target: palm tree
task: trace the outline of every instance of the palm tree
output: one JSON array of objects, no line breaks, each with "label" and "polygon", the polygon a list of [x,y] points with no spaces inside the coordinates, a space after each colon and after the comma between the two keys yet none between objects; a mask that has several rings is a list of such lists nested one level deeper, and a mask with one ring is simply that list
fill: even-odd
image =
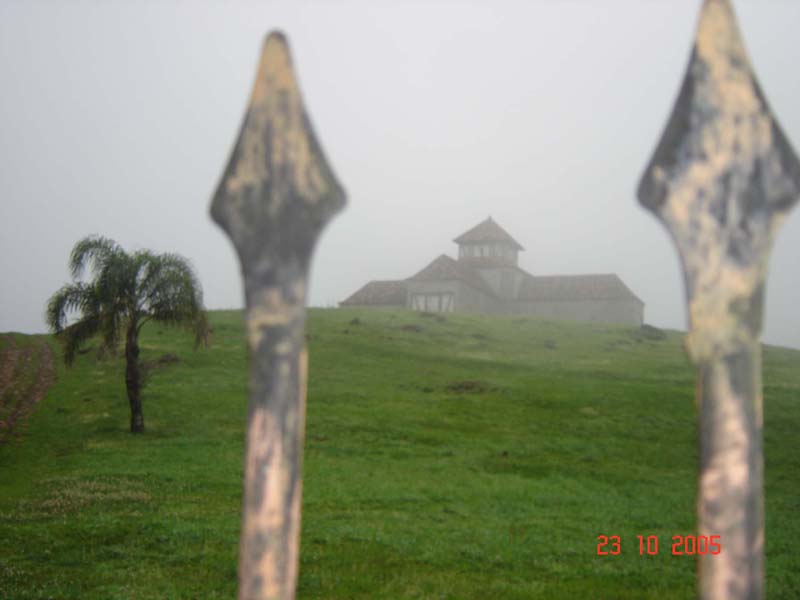
[{"label": "palm tree", "polygon": [[[131,433],[140,433],[145,431],[140,393],[142,388],[138,339],[142,327],[149,321],[189,327],[194,333],[196,346],[207,343],[208,328],[200,284],[187,260],[176,254],[156,254],[144,249],[128,255],[115,241],[99,236],[89,236],[79,241],[73,248],[69,262],[73,283],[65,285],[49,299],[46,311],[47,324],[63,342],[65,363],[70,366],[82,345],[98,334],[101,338],[101,349],[113,350],[125,334],[126,386],[131,413]],[[89,266],[93,277],[88,281],[81,281],[81,276]],[[68,313],[79,313],[78,319],[68,325]]]}]

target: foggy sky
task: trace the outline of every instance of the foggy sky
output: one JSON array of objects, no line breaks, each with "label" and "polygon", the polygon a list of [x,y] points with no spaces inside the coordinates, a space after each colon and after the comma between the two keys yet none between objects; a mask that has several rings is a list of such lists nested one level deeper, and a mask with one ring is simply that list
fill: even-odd
[{"label": "foggy sky", "polygon": [[[197,268],[208,308],[242,307],[240,271],[231,243],[208,217],[208,205],[236,137],[249,94],[264,33],[276,27],[287,32],[306,105],[319,139],[349,198],[348,207],[325,231],[313,264],[310,305],[333,306],[369,280],[410,277],[441,253],[456,254],[452,239],[490,215],[526,248],[519,265],[534,275],[616,272],[645,303],[646,323],[685,330],[684,292],[676,253],[663,227],[635,202],[635,186],[662,132],[684,75],[700,0],[574,0],[507,3],[431,2],[230,3],[214,2],[44,2],[2,0],[0,10],[0,331],[42,332],[44,302],[68,277],[66,260],[75,241],[94,232],[113,238],[129,250],[144,248],[181,253]],[[736,0],[735,4],[750,55],[768,100],[795,149],[800,143],[800,74],[796,36],[800,7],[797,1]],[[800,247],[800,218],[796,210],[782,228],[772,256],[764,341],[800,347],[800,288],[795,280]]]}]

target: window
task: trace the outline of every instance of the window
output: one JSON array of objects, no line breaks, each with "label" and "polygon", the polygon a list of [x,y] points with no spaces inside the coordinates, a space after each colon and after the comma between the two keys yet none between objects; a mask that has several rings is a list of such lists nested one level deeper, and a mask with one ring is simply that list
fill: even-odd
[{"label": "window", "polygon": [[442,294],[440,297],[440,310],[443,312],[453,312],[454,308],[454,294]]},{"label": "window", "polygon": [[430,293],[428,294],[413,294],[411,300],[411,308],[418,311],[437,312],[454,312],[454,293]]}]

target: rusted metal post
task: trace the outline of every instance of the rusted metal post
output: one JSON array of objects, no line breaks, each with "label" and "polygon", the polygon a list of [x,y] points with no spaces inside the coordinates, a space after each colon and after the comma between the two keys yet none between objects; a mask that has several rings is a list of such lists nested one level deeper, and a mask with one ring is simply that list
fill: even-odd
[{"label": "rusted metal post", "polygon": [[704,600],[764,598],[764,541],[761,366],[760,343],[768,257],[777,229],[800,194],[800,164],[770,110],[753,73],[729,0],[704,0],[688,69],[667,128],[639,185],[638,200],[661,220],[673,237],[682,261],[690,320],[687,349],[699,369],[698,392],[700,475],[698,498],[698,536],[720,536],[721,553],[699,556],[698,593]]},{"label": "rusted metal post", "polygon": [[345,204],[345,193],[327,163],[304,108],[285,36],[274,31],[266,38],[251,97],[235,147],[212,202],[211,216],[231,237],[241,263],[245,286],[247,340],[251,356],[250,396],[245,465],[245,483],[239,569],[239,599],[288,600],[294,598],[297,581],[305,407],[306,355],[304,340],[305,304],[309,263],[316,240],[323,227]]}]

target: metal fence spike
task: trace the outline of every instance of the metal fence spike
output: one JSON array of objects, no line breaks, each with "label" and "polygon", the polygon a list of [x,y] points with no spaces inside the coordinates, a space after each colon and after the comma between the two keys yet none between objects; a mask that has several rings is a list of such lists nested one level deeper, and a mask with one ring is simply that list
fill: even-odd
[{"label": "metal fence spike", "polygon": [[699,595],[705,599],[763,598],[763,484],[761,367],[760,338],[768,257],[778,227],[800,195],[800,163],[770,110],[753,73],[729,0],[704,0],[695,41],[685,78],[668,125],[638,188],[639,201],[663,222],[675,241],[683,267],[690,325],[686,349],[699,367],[698,396],[701,466],[698,506],[698,535],[721,535],[722,554],[699,556]]},{"label": "metal fence spike", "polygon": [[305,407],[306,355],[304,344],[305,303],[309,262],[319,233],[332,216],[345,205],[345,193],[327,163],[304,108],[292,64],[287,41],[281,33],[273,32],[266,38],[252,94],[237,141],[211,205],[211,216],[228,234],[236,248],[244,275],[247,337],[251,358],[250,397],[245,466],[245,484],[239,568],[239,599],[294,599],[297,578]]}]

